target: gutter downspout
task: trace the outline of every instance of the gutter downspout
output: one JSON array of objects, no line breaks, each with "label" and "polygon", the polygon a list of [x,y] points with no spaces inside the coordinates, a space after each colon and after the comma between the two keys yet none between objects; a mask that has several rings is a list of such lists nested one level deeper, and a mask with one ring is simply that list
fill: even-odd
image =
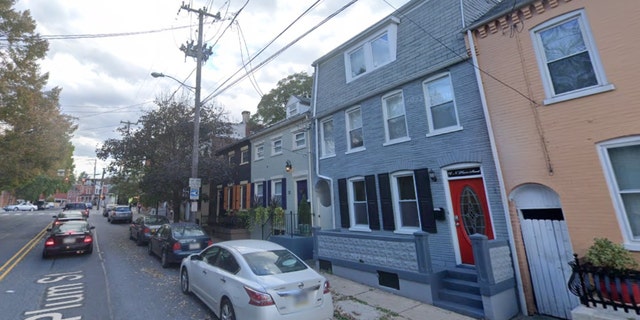
[{"label": "gutter downspout", "polygon": [[[522,280],[514,240],[513,228],[511,222],[510,214],[504,181],[504,178],[502,174],[501,167],[491,123],[484,89],[476,55],[474,39],[471,30],[467,30],[467,36],[469,40],[470,49],[477,83],[479,90],[482,106],[491,146],[492,155],[494,159],[498,181],[500,186],[500,192],[502,200],[505,217],[507,224],[507,229],[510,240],[511,255],[513,260],[520,303],[520,310],[522,314],[528,314],[527,310],[525,297],[522,284]],[[464,24],[464,15],[463,17],[463,26]]]},{"label": "gutter downspout", "polygon": [[[315,141],[315,173],[317,177],[330,181],[330,186],[331,207],[332,229],[336,229],[335,212],[335,207],[333,204],[333,179],[329,177],[320,174],[319,165],[319,147],[318,120],[316,116],[317,95],[318,81],[318,67],[316,64],[314,67],[314,76],[313,101],[312,103],[313,107],[313,111],[312,118],[314,119]],[[316,210],[314,211],[317,213],[319,212],[318,207],[318,203],[316,200],[314,204]]]}]

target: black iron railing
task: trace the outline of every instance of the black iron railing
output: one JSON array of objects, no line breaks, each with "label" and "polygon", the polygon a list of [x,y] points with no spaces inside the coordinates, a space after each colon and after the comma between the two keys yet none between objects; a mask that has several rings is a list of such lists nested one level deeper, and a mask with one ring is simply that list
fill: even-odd
[{"label": "black iron railing", "polygon": [[635,313],[640,316],[640,272],[634,270],[616,271],[593,266],[582,261],[574,253],[574,261],[570,263],[573,273],[568,283],[568,287],[572,293],[579,297],[582,304],[588,307],[594,307],[601,306],[606,310],[609,306],[615,310],[623,309],[626,313]]}]

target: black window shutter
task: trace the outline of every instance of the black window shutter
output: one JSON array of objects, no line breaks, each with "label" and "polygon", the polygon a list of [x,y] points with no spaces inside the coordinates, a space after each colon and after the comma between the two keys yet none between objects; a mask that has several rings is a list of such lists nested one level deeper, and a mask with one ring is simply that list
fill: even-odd
[{"label": "black window shutter", "polygon": [[367,201],[367,209],[369,221],[369,227],[373,230],[380,230],[380,222],[379,217],[377,196],[377,192],[374,175],[365,176],[366,193]]},{"label": "black window shutter", "polygon": [[416,187],[417,193],[419,212],[422,225],[422,230],[426,232],[433,233],[437,232],[435,216],[433,210],[433,203],[430,185],[430,180],[427,168],[415,170]]},{"label": "black window shutter", "polygon": [[254,193],[255,187],[255,183],[250,183],[251,187],[250,196],[251,194],[250,201],[250,206],[251,208],[256,206],[257,204],[255,202],[255,191]]},{"label": "black window shutter", "polygon": [[395,230],[395,222],[391,195],[389,175],[386,173],[378,174],[378,178],[380,193],[380,200],[382,215],[382,222],[384,230]]},{"label": "black window shutter", "polygon": [[281,183],[282,183],[281,198],[281,207],[286,210],[287,208],[286,189],[286,178],[282,178]]},{"label": "black window shutter", "polygon": [[271,205],[271,193],[272,195],[271,188],[271,181],[269,180],[265,182],[266,184],[264,190],[266,190],[266,196],[264,202],[265,200],[265,207]]},{"label": "black window shutter", "polygon": [[350,228],[350,219],[348,202],[347,187],[346,179],[338,179],[338,188],[339,202],[340,214],[341,226],[344,228]]}]

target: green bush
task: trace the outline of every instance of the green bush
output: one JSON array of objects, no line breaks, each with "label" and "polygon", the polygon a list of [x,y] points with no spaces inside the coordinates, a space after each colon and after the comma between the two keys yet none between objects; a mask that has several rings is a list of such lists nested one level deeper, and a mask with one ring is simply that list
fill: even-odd
[{"label": "green bush", "polygon": [[635,270],[639,266],[637,261],[633,257],[630,252],[621,245],[614,243],[608,239],[604,238],[595,238],[594,243],[588,250],[585,256],[587,262],[594,266],[615,271]]}]

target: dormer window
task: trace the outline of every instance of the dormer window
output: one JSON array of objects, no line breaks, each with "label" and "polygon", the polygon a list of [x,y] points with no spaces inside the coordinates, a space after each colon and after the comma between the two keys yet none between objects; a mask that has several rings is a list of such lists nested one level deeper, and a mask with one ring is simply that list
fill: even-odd
[{"label": "dormer window", "polygon": [[396,59],[396,47],[397,19],[393,19],[391,23],[386,28],[361,42],[349,50],[345,54],[345,64],[347,83],[361,76],[385,65]]}]

